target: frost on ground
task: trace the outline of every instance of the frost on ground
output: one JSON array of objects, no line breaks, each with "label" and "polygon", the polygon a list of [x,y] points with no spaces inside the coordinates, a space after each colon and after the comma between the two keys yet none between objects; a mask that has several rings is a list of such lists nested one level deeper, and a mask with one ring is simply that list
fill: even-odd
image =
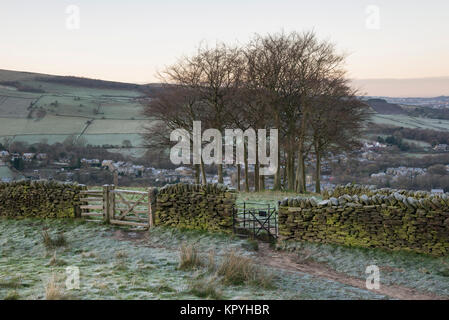
[{"label": "frost on ground", "polygon": [[[150,231],[133,231],[91,222],[67,220],[42,220],[30,219],[18,220],[0,219],[0,299],[44,299],[48,298],[69,299],[279,299],[384,299],[389,297],[370,291],[302,272],[292,272],[281,267],[265,266],[254,243],[228,236],[163,228],[155,228]],[[364,278],[364,269],[368,262],[379,261],[382,268],[390,265],[390,261],[375,259],[367,253],[363,254],[357,251],[352,255],[344,249],[333,249],[323,246],[324,250],[311,246],[311,257],[326,263],[349,274]],[[447,276],[434,274],[437,270],[431,266],[439,261],[426,258],[428,262],[421,265],[427,272],[417,270],[413,276],[422,275],[417,285],[442,294],[447,294]],[[223,279],[235,266],[231,263],[224,268],[224,263],[231,252],[255,262],[229,281]],[[182,245],[193,246],[202,260],[189,268],[180,268],[180,249]],[[65,285],[67,266],[79,267],[80,273],[80,289],[68,290]],[[391,268],[417,268],[414,260],[402,260],[397,258]],[[395,277],[395,269],[385,278],[392,282],[401,280],[406,286],[411,284],[406,275]],[[42,239],[44,229],[53,241],[50,245]],[[265,275],[254,277],[252,273],[262,268]],[[264,281],[266,277],[270,277],[268,286]],[[60,241],[61,233],[66,241]],[[305,248],[289,248],[301,251]]]}]

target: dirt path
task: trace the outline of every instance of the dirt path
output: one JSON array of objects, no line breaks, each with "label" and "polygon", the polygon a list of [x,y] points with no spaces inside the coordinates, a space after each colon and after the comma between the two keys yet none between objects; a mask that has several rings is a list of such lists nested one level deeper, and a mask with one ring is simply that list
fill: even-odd
[{"label": "dirt path", "polygon": [[[270,248],[268,244],[264,243],[259,243],[258,259],[260,263],[266,266],[283,269],[292,272],[302,272],[317,277],[327,279],[365,290],[367,290],[365,280],[360,279],[341,273],[339,273],[323,264],[304,260],[301,262],[297,254],[280,251],[276,251]],[[380,283],[380,290],[372,290],[373,292],[393,298],[404,300],[446,300],[448,297],[439,296],[432,293],[426,293],[418,291],[418,290],[396,285],[387,285]]]},{"label": "dirt path", "polygon": [[[326,279],[368,291],[365,280],[357,278],[335,271],[324,264],[311,261],[306,258],[301,260],[297,253],[291,253],[284,251],[273,250],[267,243],[259,242],[259,247],[256,258],[257,262],[264,266],[282,269],[288,272],[294,273],[301,272],[322,279]],[[441,296],[428,292],[422,292],[418,290],[402,286],[392,285],[387,285],[380,283],[380,290],[373,290],[371,291],[394,299],[407,300],[449,300],[448,296]],[[139,231],[134,232],[132,231],[116,230],[113,237],[120,240],[133,241],[143,245],[173,250],[173,248],[168,248],[162,243],[154,243],[148,240],[152,237],[145,232]]]}]

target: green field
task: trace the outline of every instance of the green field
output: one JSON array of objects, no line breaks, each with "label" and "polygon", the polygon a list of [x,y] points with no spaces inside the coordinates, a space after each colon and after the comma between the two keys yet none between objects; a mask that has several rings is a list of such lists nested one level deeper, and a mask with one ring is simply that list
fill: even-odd
[{"label": "green field", "polygon": [[[134,147],[140,147],[142,143],[141,134],[144,126],[151,121],[142,116],[141,91],[125,89],[102,89],[76,86],[36,80],[36,77],[46,77],[46,75],[0,70],[0,81],[15,81],[28,88],[46,91],[44,93],[20,91],[10,85],[0,85],[0,141],[6,137],[16,141],[26,142],[31,144],[45,141],[50,144],[57,142],[62,142],[71,135],[84,138],[87,143],[93,145],[110,145],[122,147],[125,140],[129,140]],[[124,149],[119,149],[121,153],[126,153]]]},{"label": "green field", "polygon": [[449,131],[449,120],[445,120],[425,118],[412,117],[404,115],[392,115],[376,114],[371,117],[371,121],[377,124],[384,124],[393,126],[411,128],[428,129],[440,131]]}]

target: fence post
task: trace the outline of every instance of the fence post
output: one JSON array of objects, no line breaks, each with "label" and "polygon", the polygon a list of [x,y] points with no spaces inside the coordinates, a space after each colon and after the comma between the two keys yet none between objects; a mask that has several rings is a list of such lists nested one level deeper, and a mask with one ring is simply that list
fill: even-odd
[{"label": "fence post", "polygon": [[109,223],[109,218],[110,206],[109,199],[110,201],[109,192],[109,185],[103,185],[103,217],[106,223]]}]

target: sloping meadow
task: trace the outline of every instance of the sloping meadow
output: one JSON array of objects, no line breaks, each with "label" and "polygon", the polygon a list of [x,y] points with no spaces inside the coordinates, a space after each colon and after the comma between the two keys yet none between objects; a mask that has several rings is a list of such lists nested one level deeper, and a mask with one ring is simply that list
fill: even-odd
[{"label": "sloping meadow", "polygon": [[332,191],[325,191],[323,195],[326,200],[318,201],[313,198],[294,198],[284,199],[281,203],[279,211],[279,227],[281,239],[287,240],[292,239],[323,243],[332,243],[352,246],[375,247],[396,250],[406,250],[438,256],[444,255],[449,252],[449,198],[447,194],[432,194],[422,191],[412,191],[388,189],[375,189],[371,187],[355,185],[338,186]]}]

